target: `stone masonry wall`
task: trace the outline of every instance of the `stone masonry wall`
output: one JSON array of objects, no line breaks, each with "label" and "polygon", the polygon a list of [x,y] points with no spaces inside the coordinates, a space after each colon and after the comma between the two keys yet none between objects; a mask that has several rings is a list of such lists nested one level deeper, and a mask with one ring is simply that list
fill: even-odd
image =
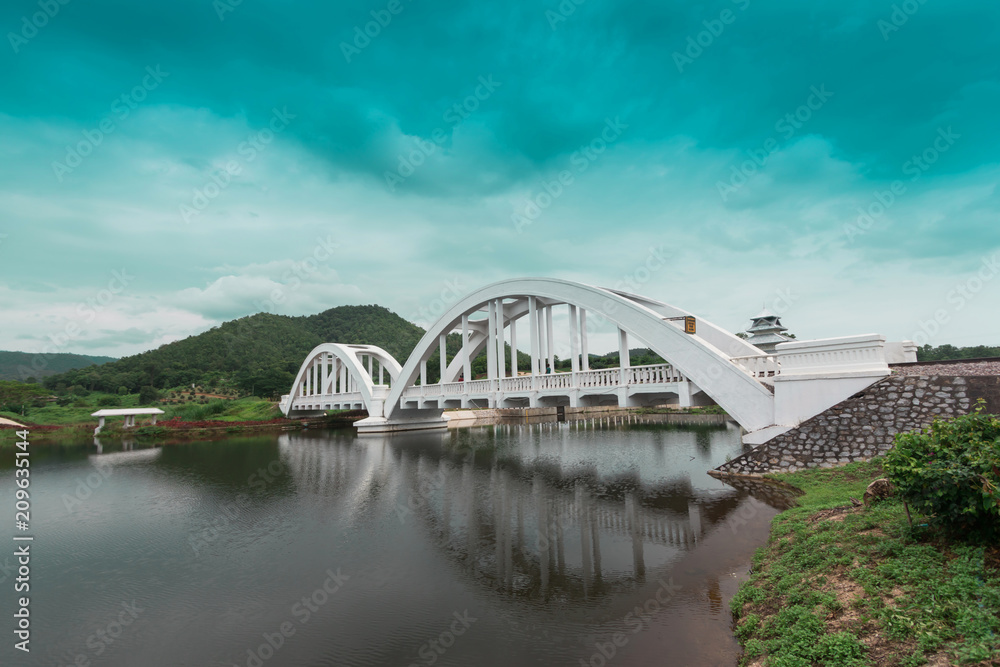
[{"label": "stone masonry wall", "polygon": [[936,418],[948,418],[971,412],[977,398],[986,398],[989,412],[1000,412],[1000,377],[893,375],[878,382],[851,398],[804,422],[797,427],[718,467],[718,472],[751,475],[837,465],[870,458],[891,449],[896,434],[925,428]]}]

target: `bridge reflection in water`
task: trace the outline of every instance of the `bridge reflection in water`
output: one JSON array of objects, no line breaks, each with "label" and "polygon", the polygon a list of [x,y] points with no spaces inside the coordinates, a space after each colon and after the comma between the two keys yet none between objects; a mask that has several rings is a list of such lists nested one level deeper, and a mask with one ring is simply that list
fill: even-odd
[{"label": "bridge reflection in water", "polygon": [[[476,584],[513,601],[602,603],[610,616],[625,612],[643,590],[652,595],[672,573],[672,566],[710,534],[722,527],[728,539],[740,522],[739,508],[747,503],[747,493],[704,476],[714,439],[738,439],[723,426],[684,432],[696,441],[670,476],[662,476],[672,453],[664,440],[665,428],[650,418],[631,416],[572,422],[497,426],[390,436],[370,435],[349,443],[327,441],[309,433],[284,435],[279,445],[300,493],[319,494],[337,503],[344,515],[394,514],[402,525],[413,521],[428,543]],[[599,441],[602,423],[632,422],[630,428],[653,444],[643,449],[649,465],[639,461],[622,471],[613,452],[605,452],[595,460],[595,448],[580,437],[587,429]]]}]

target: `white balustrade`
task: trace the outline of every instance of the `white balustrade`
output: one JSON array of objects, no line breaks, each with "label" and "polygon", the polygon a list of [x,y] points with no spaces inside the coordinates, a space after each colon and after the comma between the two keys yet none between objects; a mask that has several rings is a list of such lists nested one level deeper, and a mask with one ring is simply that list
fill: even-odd
[{"label": "white balustrade", "polygon": [[763,354],[754,356],[734,357],[730,360],[751,376],[757,379],[764,379],[776,376],[779,372],[779,365],[777,355],[769,354]]},{"label": "white balustrade", "polygon": [[885,338],[877,333],[864,335],[806,341],[795,341],[779,344],[776,349],[781,362],[782,377],[827,376],[837,374],[888,374],[888,368],[885,350]]},{"label": "white balustrade", "polygon": [[[408,387],[402,394],[402,398],[426,398],[446,396],[457,396],[498,392],[503,394],[526,393],[535,390],[534,384],[537,377],[537,389],[541,391],[566,390],[597,388],[611,388],[621,386],[621,368],[604,369],[563,373],[554,373],[535,376],[528,375],[490,380],[485,379],[441,384],[417,385]],[[631,385],[651,385],[683,382],[687,379],[670,364],[629,367],[626,371],[626,384]]]}]

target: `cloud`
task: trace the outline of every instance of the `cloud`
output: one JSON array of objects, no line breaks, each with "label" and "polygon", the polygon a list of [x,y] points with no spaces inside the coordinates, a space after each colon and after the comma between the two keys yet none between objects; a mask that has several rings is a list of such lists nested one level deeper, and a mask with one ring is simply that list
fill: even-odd
[{"label": "cloud", "polygon": [[[75,339],[80,347],[120,356],[263,309],[299,316],[346,303],[380,303],[405,315],[434,302],[448,280],[477,285],[516,275],[552,275],[609,285],[629,274],[649,247],[669,248],[673,266],[644,286],[735,327],[775,290],[794,284],[805,293],[798,330],[820,334],[840,329],[846,311],[861,309],[873,328],[902,334],[925,307],[925,296],[959,281],[987,250],[999,247],[995,117],[1000,87],[995,61],[997,3],[927,4],[887,41],[876,24],[890,9],[857,0],[816,2],[617,3],[588,0],[555,26],[545,15],[558,3],[511,3],[502,10],[460,2],[411,3],[348,63],[342,47],[370,17],[371,7],[303,0],[276,5],[241,3],[222,20],[204,0],[132,4],[98,0],[80,12],[68,6],[18,52],[1,55],[0,137],[8,159],[0,162],[1,346],[42,345],[120,270],[136,276],[130,287]],[[861,234],[844,232],[934,141],[943,127],[962,136]],[[567,168],[574,180],[519,234],[510,218]],[[629,127],[582,171],[573,160],[616,117]],[[719,191],[770,138],[778,144],[729,197]],[[992,331],[984,298],[964,312],[966,330]],[[707,29],[716,26],[694,60],[679,72],[674,56]],[[19,25],[23,8],[0,6],[5,25]],[[279,132],[269,129],[276,110],[294,115]],[[68,173],[57,169],[74,152],[89,152]],[[833,92],[818,108],[807,107],[816,88]],[[887,306],[872,285],[892,285],[892,304]],[[720,31],[714,22],[727,8],[737,17]],[[385,174],[405,170],[413,169],[391,188]],[[780,123],[791,114],[798,124],[790,134]],[[153,87],[148,68],[166,73]]]}]

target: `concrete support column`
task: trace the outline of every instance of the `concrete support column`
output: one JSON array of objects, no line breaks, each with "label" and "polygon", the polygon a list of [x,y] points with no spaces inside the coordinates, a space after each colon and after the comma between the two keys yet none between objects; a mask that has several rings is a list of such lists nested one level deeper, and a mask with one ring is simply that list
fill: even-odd
[{"label": "concrete support column", "polygon": [[348,393],[347,376],[347,368],[345,363],[341,361],[339,364],[340,373],[339,371],[340,379],[340,393]]},{"label": "concrete support column", "polygon": [[379,378],[378,383],[380,386],[384,384],[384,366],[381,360],[379,362]]},{"label": "concrete support column", "polygon": [[329,360],[331,355],[327,353],[322,354],[321,377],[321,382],[320,393],[324,394],[328,393],[329,367]]},{"label": "concrete support column", "polygon": [[495,301],[488,302],[487,319],[487,379],[491,381],[495,379],[496,375],[496,346],[495,342],[496,312]]},{"label": "concrete support column", "polygon": [[627,370],[630,366],[629,347],[627,332],[620,328],[618,330],[621,377],[621,385],[624,386],[627,380]]},{"label": "concrete support column", "polygon": [[369,377],[372,377],[373,373],[373,357],[372,355],[368,355],[368,360],[367,365]]},{"label": "concrete support column", "polygon": [[546,315],[546,337],[547,357],[549,366],[554,374],[555,371],[554,358],[553,323],[552,306],[548,306],[545,311]]},{"label": "concrete support column", "polygon": [[427,359],[422,359],[420,365],[420,380],[421,386],[427,386]]},{"label": "concrete support column", "polygon": [[463,369],[463,379],[467,382],[472,380],[471,371],[471,344],[469,334],[469,323],[468,314],[462,315],[462,339]]},{"label": "concrete support column", "polygon": [[580,371],[579,356],[579,348],[578,327],[577,308],[573,305],[569,305],[570,332],[571,352],[571,369],[574,374]]},{"label": "concrete support column", "polygon": [[[529,331],[529,337],[531,360],[531,375],[538,375],[539,352],[538,323],[537,301],[535,296],[528,296],[528,303]],[[533,387],[535,386],[533,380]]]},{"label": "concrete support column", "polygon": [[504,308],[503,299],[496,299],[496,323],[497,367],[497,376],[500,380],[506,376],[506,369],[504,325]]},{"label": "concrete support column", "polygon": [[447,364],[446,334],[442,333],[439,338],[440,369],[440,376],[439,383],[444,384]]},{"label": "concrete support column", "polygon": [[510,333],[511,363],[510,361],[511,377],[516,378],[518,375],[517,343],[516,332],[516,321],[512,318],[509,325]]},{"label": "concrete support column", "polygon": [[692,395],[691,382],[685,381],[678,384],[679,407],[684,408],[692,407]]},{"label": "concrete support column", "polygon": [[581,363],[583,371],[589,371],[589,352],[586,321],[586,311],[580,307],[579,314],[580,337],[581,347]]}]

